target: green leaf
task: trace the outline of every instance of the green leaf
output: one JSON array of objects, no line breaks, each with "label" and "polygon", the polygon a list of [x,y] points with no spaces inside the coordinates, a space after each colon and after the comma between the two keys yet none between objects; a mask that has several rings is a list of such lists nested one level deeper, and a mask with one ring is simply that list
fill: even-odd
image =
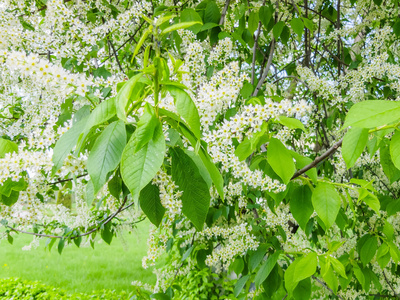
[{"label": "green leaf", "polygon": [[332,266],[337,273],[344,278],[348,278],[347,277],[344,265],[337,259],[335,257],[329,256],[328,258]]},{"label": "green leaf", "polygon": [[259,18],[262,23],[267,30],[268,28],[268,26],[271,20],[273,12],[272,8],[269,6],[261,6],[259,12]]},{"label": "green leaf", "polygon": [[332,268],[329,266],[325,271],[324,275],[323,276],[324,281],[326,282],[329,287],[333,290],[334,294],[338,293],[337,292],[338,286],[338,278],[333,272]]},{"label": "green leaf", "polygon": [[59,254],[61,255],[64,248],[65,242],[64,238],[61,238],[59,241],[57,249]]},{"label": "green leaf", "polygon": [[135,151],[138,140],[134,132],[123,152],[121,162],[121,175],[124,182],[130,191],[133,198],[137,197],[142,189],[152,180],[161,166],[164,160],[165,146],[165,140],[162,128],[162,124],[158,121],[159,123],[155,129],[152,139],[145,145],[141,148]]},{"label": "green leaf", "polygon": [[276,23],[273,28],[273,35],[276,41],[277,40],[278,40],[282,32],[283,28],[285,25],[286,24],[282,21],[280,21]]},{"label": "green leaf", "polygon": [[207,215],[210,204],[210,196],[209,189],[206,182],[205,182],[193,160],[182,150],[178,148],[171,148],[172,164],[172,178],[179,188],[183,193],[181,197],[182,203],[182,212],[194,225],[198,231],[201,231]]},{"label": "green leaf", "polygon": [[359,254],[360,254],[360,258],[364,266],[368,264],[371,261],[375,254],[377,249],[377,238],[374,236],[369,236],[369,237],[364,243]]},{"label": "green leaf", "polygon": [[319,183],[315,189],[312,196],[312,203],[316,212],[321,219],[324,223],[327,229],[332,226],[335,221],[340,208],[341,203],[341,199],[335,188],[331,185],[327,183]]},{"label": "green leaf", "polygon": [[198,111],[193,101],[190,97],[187,92],[175,86],[169,85],[168,84],[167,89],[175,100],[175,105],[178,113],[187,123],[197,138],[200,138],[200,120],[199,116]]},{"label": "green leaf", "polygon": [[311,31],[313,31],[314,27],[314,24],[312,20],[311,22],[311,20],[307,18],[301,17],[301,19],[303,22],[306,28],[307,28]]},{"label": "green leaf", "polygon": [[290,21],[290,25],[293,31],[301,38],[302,35],[304,31],[304,25],[301,19],[299,18],[294,18]]},{"label": "green leaf", "polygon": [[10,197],[12,191],[22,191],[26,189],[28,185],[27,182],[25,182],[24,178],[21,178],[17,181],[13,181],[12,178],[8,178],[1,184],[0,185],[0,194],[7,196],[5,197]]},{"label": "green leaf", "polygon": [[118,93],[115,99],[116,112],[118,117],[126,122],[127,122],[125,109],[130,100],[135,87],[138,82],[143,75],[142,73],[139,73],[128,80],[121,89]]},{"label": "green leaf", "polygon": [[136,139],[137,141],[136,146],[134,149],[135,153],[137,151],[150,141],[153,137],[155,128],[158,126],[159,122],[155,114],[153,107],[147,103],[146,103],[144,107],[144,111],[143,114],[139,120],[137,124],[137,127],[135,133]]},{"label": "green leaf", "polygon": [[257,30],[259,21],[259,14],[254,11],[251,11],[249,16],[248,23],[248,29],[252,35]]},{"label": "green leaf", "polygon": [[349,126],[367,128],[373,128],[378,127],[392,123],[400,118],[400,102],[380,100],[370,100],[366,101],[360,102],[352,106],[347,114],[343,128],[347,128]]},{"label": "green leaf", "polygon": [[346,164],[348,169],[351,168],[362,153],[365,147],[368,140],[368,129],[364,128],[352,127],[346,134],[343,139],[342,152],[343,158]]},{"label": "green leaf", "polygon": [[164,35],[170,32],[182,29],[185,29],[197,24],[199,24],[201,25],[202,23],[198,21],[192,21],[190,22],[183,22],[175,24],[172,25],[161,31],[160,36]]},{"label": "green leaf", "polygon": [[298,262],[295,266],[294,272],[294,276],[296,281],[300,281],[307,278],[311,276],[316,272],[317,264],[317,255],[315,252],[311,252],[305,256],[301,257]]},{"label": "green leaf", "polygon": [[238,276],[240,275],[244,268],[244,263],[242,258],[238,257],[234,260],[234,262],[229,266],[229,270],[232,270]]},{"label": "green leaf", "polygon": [[363,196],[361,200],[362,200],[373,210],[379,215],[380,215],[380,203],[378,198],[373,194],[369,192],[365,192],[367,193],[364,198]]},{"label": "green leaf", "polygon": [[201,175],[204,180],[207,184],[208,187],[210,188],[212,184],[212,180],[210,176],[209,172],[205,166],[199,155],[192,151],[186,150],[184,150],[185,154],[186,154],[191,158],[198,168]]},{"label": "green leaf", "polygon": [[399,179],[400,179],[400,170],[396,168],[391,159],[390,153],[389,146],[385,144],[382,144],[380,148],[380,162],[382,166],[382,168],[385,174],[388,178],[390,182],[391,184]]},{"label": "green leaf", "polygon": [[297,285],[293,291],[293,298],[296,300],[305,300],[310,299],[311,295],[311,279],[309,278],[307,278],[300,281],[299,281]]},{"label": "green leaf", "polygon": [[74,125],[73,127],[64,134],[61,137],[57,142],[53,150],[53,154],[52,161],[54,165],[52,172],[53,175],[60,169],[65,159],[71,151],[76,144],[82,132],[86,125],[87,117],[85,117]]},{"label": "green leaf", "polygon": [[[310,164],[313,160],[311,158],[302,156],[294,151],[290,151],[290,152],[292,156],[296,161],[296,167],[297,169],[301,169],[306,166]],[[316,185],[317,183],[317,172],[316,168],[312,168],[306,172],[304,173],[309,176]]]},{"label": "green leaf", "polygon": [[101,237],[106,243],[110,245],[111,242],[113,237],[113,232],[111,230],[111,222],[108,222],[108,223],[104,225],[104,229],[102,230],[101,231]]},{"label": "green leaf", "polygon": [[289,128],[290,129],[300,129],[304,131],[305,132],[306,130],[304,126],[300,120],[294,118],[290,118],[285,116],[279,116],[278,122],[283,125]]},{"label": "green leaf", "polygon": [[7,206],[11,206],[15,204],[18,200],[20,191],[19,193],[19,191],[12,190],[9,196],[4,195],[0,195],[0,199],[3,204]]},{"label": "green leaf", "polygon": [[251,272],[256,269],[263,259],[268,249],[267,245],[265,244],[261,244],[256,251],[252,254],[251,255],[249,259],[249,271]]},{"label": "green leaf", "polygon": [[111,118],[116,114],[115,99],[116,98],[111,98],[104,101],[97,106],[92,112],[89,116],[84,130],[82,131],[87,131],[89,130],[94,126],[101,124],[105,122]]},{"label": "green leaf", "polygon": [[222,176],[220,172],[213,162],[211,158],[208,153],[204,149],[200,149],[199,154],[200,157],[204,165],[207,169],[210,176],[216,188],[218,193],[222,200],[224,200],[224,181]]},{"label": "green leaf", "polygon": [[296,188],[290,200],[290,210],[293,216],[296,220],[304,232],[306,227],[306,226],[314,210],[312,203],[311,196],[312,198],[312,192],[308,186],[304,185]]},{"label": "green leaf", "polygon": [[236,282],[234,290],[234,296],[237,297],[241,292],[243,288],[247,282],[250,276],[251,275],[247,275],[242,277]]},{"label": "green leaf", "polygon": [[386,267],[390,260],[391,259],[390,250],[389,246],[385,243],[382,243],[380,247],[379,247],[376,255],[377,261],[380,267],[383,269]]},{"label": "green leaf", "polygon": [[0,139],[0,159],[4,158],[5,156],[5,154],[10,153],[18,152],[18,145],[12,141],[1,138]]},{"label": "green leaf", "polygon": [[271,138],[268,147],[267,156],[267,160],[270,165],[274,171],[282,180],[285,185],[289,182],[296,170],[294,162],[292,157],[288,149],[283,145],[281,141],[275,138]]},{"label": "green leaf", "polygon": [[219,23],[221,16],[221,14],[219,8],[215,2],[216,1],[209,1],[205,9],[204,16],[204,23]]},{"label": "green leaf", "polygon": [[394,165],[397,169],[400,169],[400,132],[398,131],[396,131],[394,135],[392,137],[390,144],[390,153],[391,159]]},{"label": "green leaf", "polygon": [[180,13],[181,22],[197,22],[197,24],[192,26],[186,29],[193,31],[196,35],[199,32],[202,26],[201,27],[202,20],[200,16],[194,9],[190,8],[186,8]]},{"label": "green leaf", "polygon": [[153,224],[158,227],[163,219],[165,212],[165,208],[162,206],[160,198],[160,192],[158,187],[149,182],[143,189],[140,193],[139,202],[140,202],[140,206],[142,210]]},{"label": "green leaf", "polygon": [[118,166],[126,143],[126,133],[124,121],[120,120],[112,123],[106,127],[106,128],[97,139],[89,155],[87,163],[87,169],[93,183],[95,195],[105,183],[107,179],[107,174]]},{"label": "green leaf", "polygon": [[262,282],[266,279],[273,269],[279,257],[280,253],[279,250],[271,255],[269,255],[266,261],[262,264],[255,277],[255,282],[256,288],[258,288]]}]

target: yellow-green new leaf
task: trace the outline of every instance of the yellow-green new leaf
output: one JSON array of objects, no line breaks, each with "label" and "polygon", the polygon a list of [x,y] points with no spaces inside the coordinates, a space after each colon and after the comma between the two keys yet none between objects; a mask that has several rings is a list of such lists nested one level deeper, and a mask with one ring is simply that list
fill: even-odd
[{"label": "yellow-green new leaf", "polygon": [[161,35],[164,35],[170,32],[175,31],[181,29],[185,29],[197,24],[203,24],[200,22],[196,21],[193,21],[189,22],[185,22],[174,24],[169,27],[165,29],[161,32]]}]

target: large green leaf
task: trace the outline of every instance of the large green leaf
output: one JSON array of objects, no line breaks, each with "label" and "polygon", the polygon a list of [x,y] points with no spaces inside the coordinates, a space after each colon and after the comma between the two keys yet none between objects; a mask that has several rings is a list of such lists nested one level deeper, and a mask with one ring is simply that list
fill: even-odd
[{"label": "large green leaf", "polygon": [[160,198],[160,192],[158,187],[150,182],[141,190],[139,198],[140,206],[142,210],[153,224],[158,227],[161,222],[165,212],[165,208],[162,206]]},{"label": "large green leaf", "polygon": [[256,287],[259,287],[262,282],[266,279],[273,269],[279,257],[280,253],[279,250],[271,255],[269,255],[267,259],[262,265],[258,271],[255,277],[255,283]]},{"label": "large green leaf", "polygon": [[134,89],[139,80],[143,75],[142,73],[139,73],[128,80],[121,89],[118,93],[115,99],[116,109],[117,116],[122,120],[127,121],[125,109],[130,99]]},{"label": "large green leaf", "polygon": [[207,3],[204,14],[204,23],[219,23],[221,16],[221,14],[219,8],[215,2],[216,1],[211,1]]},{"label": "large green leaf", "polygon": [[120,120],[112,123],[106,127],[106,128],[97,139],[89,155],[87,163],[87,169],[93,183],[94,189],[94,193],[97,193],[107,180],[107,174],[118,166],[123,151],[126,144],[126,133],[124,121]]},{"label": "large green leaf", "polygon": [[290,210],[293,216],[296,220],[302,229],[304,230],[314,210],[311,199],[312,195],[312,192],[309,187],[305,185],[306,186],[301,186],[295,189],[290,200]]},{"label": "large green leaf", "polygon": [[54,165],[52,171],[53,175],[60,169],[62,165],[64,160],[74,147],[78,141],[79,138],[86,125],[87,119],[87,116],[74,125],[73,127],[64,134],[61,137],[57,142],[53,150],[53,154],[52,161]]},{"label": "large green leaf", "polygon": [[347,168],[351,168],[362,153],[365,147],[368,140],[368,129],[364,128],[352,127],[346,134],[343,139],[342,148],[342,152],[343,158],[347,166]]},{"label": "large green leaf", "polygon": [[335,188],[331,184],[325,183],[319,183],[317,187],[314,190],[312,197],[312,203],[316,212],[321,219],[324,223],[327,229],[332,226],[335,221],[340,208],[341,203],[341,199]]},{"label": "large green leaf", "polygon": [[398,131],[396,131],[394,135],[392,137],[390,144],[390,153],[391,159],[394,165],[397,169],[400,169],[400,132]]},{"label": "large green leaf", "polygon": [[351,107],[346,117],[344,127],[353,126],[365,128],[373,128],[388,124],[394,122],[400,118],[400,102],[380,100],[370,100],[357,103]]},{"label": "large green leaf", "polygon": [[298,282],[297,286],[294,288],[293,293],[293,298],[296,300],[305,300],[310,299],[311,295],[311,291],[312,289],[311,284],[311,280],[309,277]]},{"label": "large green leaf", "polygon": [[165,140],[162,128],[162,124],[158,121],[159,123],[155,129],[152,139],[140,149],[136,149],[136,147],[138,140],[134,132],[123,152],[121,162],[121,175],[124,182],[134,198],[138,196],[140,192],[153,178],[163,163],[165,151]]},{"label": "large green leaf", "polygon": [[285,286],[289,293],[290,294],[296,287],[299,282],[311,276],[316,272],[317,264],[317,255],[315,252],[311,252],[305,256],[297,258],[287,269],[285,273]]},{"label": "large green leaf", "polygon": [[186,121],[190,128],[197,138],[200,138],[200,120],[199,116],[198,111],[193,101],[190,97],[187,92],[178,87],[171,85],[167,85],[167,89],[175,100],[175,104],[178,114]]},{"label": "large green leaf", "polygon": [[[204,165],[207,169],[221,199],[224,200],[224,181],[222,176],[220,172],[213,162],[212,159],[205,149],[204,145],[201,145],[198,154],[202,161]],[[166,120],[171,126],[181,134],[186,137],[194,148],[195,148],[198,141],[194,135],[186,125],[184,121],[178,116],[172,112],[159,108],[159,114],[167,117]]]},{"label": "large green leaf", "polygon": [[190,8],[186,8],[180,13],[180,17],[182,22],[190,22],[194,21],[198,22],[198,23],[186,29],[193,31],[196,35],[199,32],[202,26],[201,27],[202,20],[200,16],[194,9]]},{"label": "large green leaf", "polygon": [[296,170],[294,162],[289,150],[283,145],[281,141],[275,138],[271,138],[268,147],[267,156],[267,160],[270,165],[276,174],[282,179],[283,183],[287,184],[289,182]]},{"label": "large green leaf", "polygon": [[200,173],[195,163],[184,151],[179,148],[171,148],[172,163],[172,178],[182,192],[181,201],[182,199],[182,213],[193,223],[197,230],[201,231],[207,215],[210,203],[210,198],[209,188]]},{"label": "large green leaf", "polygon": [[115,102],[115,98],[111,98],[104,101],[95,108],[91,113],[88,118],[84,131],[88,131],[89,130],[94,126],[101,124],[113,117],[116,113]]},{"label": "large green leaf", "polygon": [[18,145],[12,141],[1,138],[0,139],[0,159],[5,157],[5,154],[9,153],[18,152]]}]

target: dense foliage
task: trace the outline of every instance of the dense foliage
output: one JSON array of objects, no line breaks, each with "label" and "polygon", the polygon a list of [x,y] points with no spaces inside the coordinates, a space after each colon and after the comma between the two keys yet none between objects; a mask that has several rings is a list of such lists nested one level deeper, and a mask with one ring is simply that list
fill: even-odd
[{"label": "dense foliage", "polygon": [[154,270],[158,279],[151,291],[156,299],[183,299],[201,297],[205,299],[359,299],[379,297],[400,297],[400,201],[398,197],[400,189],[400,72],[399,57],[400,35],[398,0],[254,1],[206,0],[202,1],[60,0],[5,0],[0,3],[0,203],[1,237],[12,243],[18,231],[35,236],[30,247],[37,245],[39,238],[47,238],[49,249],[55,244],[60,254],[66,245],[88,239],[93,246],[96,233],[109,244],[119,230],[128,229],[146,217],[154,224],[148,242],[148,254],[143,260],[143,267],[153,266],[164,253],[166,264]]},{"label": "dense foliage", "polygon": [[103,299],[108,300],[128,300],[142,299],[149,295],[139,291],[137,293],[133,292],[124,292],[118,293],[111,290],[105,290],[94,292],[91,294],[76,293],[72,294],[67,294],[64,290],[45,285],[38,282],[34,282],[15,278],[10,278],[8,279],[0,279],[0,299],[9,300],[9,299],[28,300],[99,300]]}]

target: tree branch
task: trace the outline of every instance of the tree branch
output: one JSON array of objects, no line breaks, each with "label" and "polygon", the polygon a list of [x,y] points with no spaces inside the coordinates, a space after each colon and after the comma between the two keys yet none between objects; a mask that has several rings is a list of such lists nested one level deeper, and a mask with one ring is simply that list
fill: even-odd
[{"label": "tree branch", "polygon": [[[4,225],[12,231],[13,231],[22,233],[41,237],[56,238],[61,239],[65,238],[70,239],[75,239],[81,237],[83,237],[89,235],[94,232],[100,230],[100,228],[108,223],[114,218],[121,212],[132,206],[135,203],[133,202],[124,207],[125,204],[127,200],[127,196],[126,195],[122,204],[117,211],[102,221],[96,226],[91,230],[87,232],[74,236],[68,237],[52,235],[36,233],[32,232],[25,231],[6,225]],[[141,219],[135,223],[138,223],[144,220],[145,218]]]},{"label": "tree branch", "polygon": [[342,145],[343,139],[342,139],[336,143],[324,153],[320,156],[316,158],[313,162],[301,169],[296,172],[291,179],[293,180],[294,179],[302,175],[302,174],[315,167],[317,164],[326,159],[335,152],[336,152],[338,148]]},{"label": "tree branch", "polygon": [[273,38],[270,44],[270,51],[266,67],[265,66],[264,71],[252,95],[253,97],[257,96],[259,90],[263,84],[265,79],[267,76],[269,72],[272,62],[272,60],[275,48],[275,39]]},{"label": "tree branch", "polygon": [[221,14],[221,19],[220,17],[219,25],[223,25],[224,23],[225,18],[228,8],[229,8],[230,0],[226,0],[226,1],[225,5]]}]

